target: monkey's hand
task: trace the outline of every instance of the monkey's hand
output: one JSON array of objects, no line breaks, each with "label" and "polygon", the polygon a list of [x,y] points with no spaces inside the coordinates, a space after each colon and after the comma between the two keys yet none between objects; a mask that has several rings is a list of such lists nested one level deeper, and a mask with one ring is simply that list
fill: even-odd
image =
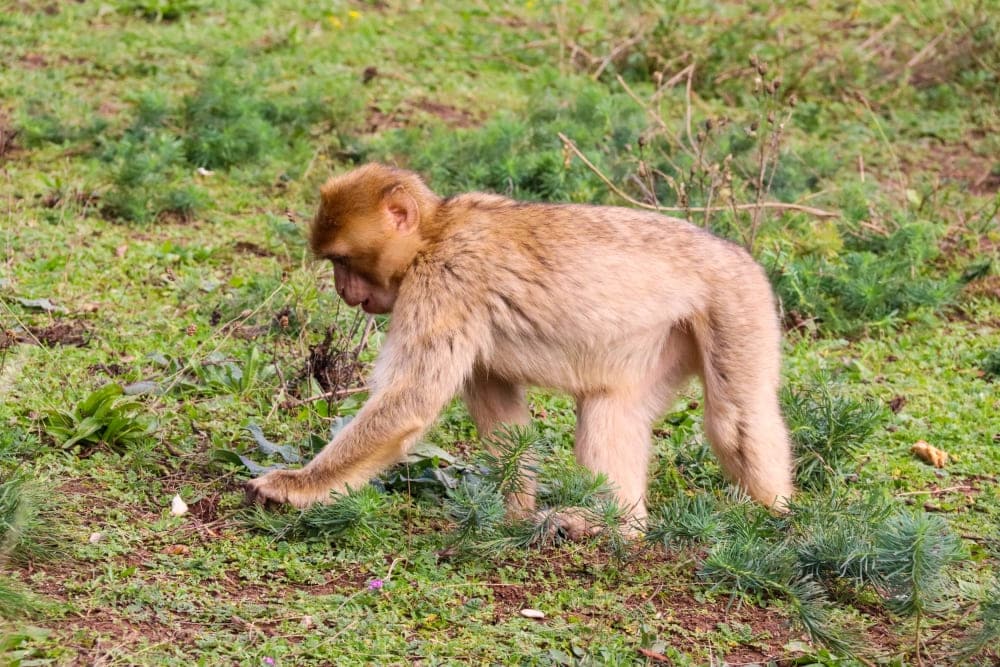
[{"label": "monkey's hand", "polygon": [[299,508],[305,508],[317,502],[331,502],[331,487],[317,483],[303,468],[299,470],[277,470],[271,471],[260,477],[249,481],[244,485],[247,504],[257,504],[266,505],[270,503],[279,504],[287,503]]},{"label": "monkey's hand", "polygon": [[[602,533],[603,527],[592,520],[584,510],[573,508],[558,511],[548,510],[542,510],[536,513],[536,520],[547,522],[551,533],[558,534],[571,541],[583,541]],[[641,536],[640,523],[633,519],[627,519],[620,527],[623,536],[627,539],[635,539]]]}]

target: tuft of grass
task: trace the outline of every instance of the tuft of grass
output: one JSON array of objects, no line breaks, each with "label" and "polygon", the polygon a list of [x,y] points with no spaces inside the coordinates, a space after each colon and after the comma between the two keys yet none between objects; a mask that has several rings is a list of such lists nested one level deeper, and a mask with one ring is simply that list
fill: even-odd
[{"label": "tuft of grass", "polygon": [[868,438],[887,417],[881,405],[870,399],[859,401],[837,393],[827,382],[820,381],[810,387],[802,389],[784,389],[781,396],[782,406],[796,451],[796,483],[800,488],[814,490],[828,488],[840,482]]},{"label": "tuft of grass", "polygon": [[62,552],[62,541],[48,496],[40,485],[30,482],[23,473],[15,473],[0,483],[0,559],[9,559],[19,563],[50,560]]}]

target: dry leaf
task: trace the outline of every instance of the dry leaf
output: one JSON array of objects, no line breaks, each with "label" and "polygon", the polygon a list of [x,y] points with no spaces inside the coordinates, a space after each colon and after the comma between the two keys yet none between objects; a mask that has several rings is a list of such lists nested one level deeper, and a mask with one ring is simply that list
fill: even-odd
[{"label": "dry leaf", "polygon": [[189,553],[190,549],[187,545],[179,544],[165,546],[162,553],[169,555],[185,555]]},{"label": "dry leaf", "polygon": [[937,468],[942,468],[947,464],[949,457],[948,453],[931,445],[923,440],[919,440],[912,446],[910,451],[919,458]]}]

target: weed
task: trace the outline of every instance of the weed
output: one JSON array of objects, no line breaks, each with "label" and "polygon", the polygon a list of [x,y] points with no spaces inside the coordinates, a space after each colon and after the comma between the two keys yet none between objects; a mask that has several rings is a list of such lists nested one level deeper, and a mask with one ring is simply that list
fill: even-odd
[{"label": "weed", "polygon": [[46,431],[62,448],[85,452],[102,445],[121,451],[127,450],[142,443],[154,432],[156,425],[154,421],[143,414],[144,409],[141,403],[123,397],[123,388],[117,384],[109,384],[96,390],[77,403],[73,410],[51,410],[45,420]]}]

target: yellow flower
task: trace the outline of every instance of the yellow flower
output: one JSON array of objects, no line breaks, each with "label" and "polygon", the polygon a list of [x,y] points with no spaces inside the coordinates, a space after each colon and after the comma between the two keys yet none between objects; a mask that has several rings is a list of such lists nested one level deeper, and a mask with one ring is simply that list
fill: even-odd
[{"label": "yellow flower", "polygon": [[358,11],[354,10],[350,10],[348,13],[349,18],[352,20],[359,20],[361,17],[361,13]]},{"label": "yellow flower", "polygon": [[330,24],[334,29],[342,29],[343,25],[342,21],[336,16],[331,15],[327,18]]}]

